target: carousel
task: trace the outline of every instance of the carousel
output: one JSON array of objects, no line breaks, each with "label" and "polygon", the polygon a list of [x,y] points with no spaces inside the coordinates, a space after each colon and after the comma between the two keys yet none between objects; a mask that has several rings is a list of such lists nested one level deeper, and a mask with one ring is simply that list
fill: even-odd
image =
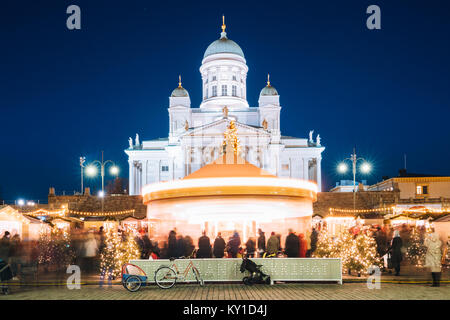
[{"label": "carousel", "polygon": [[[176,230],[178,234],[188,235],[196,239],[205,231],[209,237],[214,238],[219,231],[226,240],[236,230],[240,235],[241,239],[245,241],[250,237],[256,237],[259,228],[266,232],[266,239],[272,231],[283,236],[288,234],[288,229],[292,229],[298,233],[306,232],[311,226],[311,219],[313,211],[313,203],[317,198],[317,185],[312,182],[298,179],[280,178],[265,171],[253,165],[240,157],[239,141],[236,136],[224,135],[223,154],[216,160],[182,179],[151,184],[144,187],[142,193],[144,202],[147,206],[147,218],[155,224],[155,239],[165,241],[170,230]],[[233,130],[233,121],[228,129]]]}]

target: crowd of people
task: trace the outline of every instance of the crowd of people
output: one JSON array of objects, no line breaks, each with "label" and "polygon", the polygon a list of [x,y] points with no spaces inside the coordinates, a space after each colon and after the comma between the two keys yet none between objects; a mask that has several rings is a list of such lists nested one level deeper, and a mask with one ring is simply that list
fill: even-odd
[{"label": "crowd of people", "polygon": [[[212,242],[204,231],[195,244],[191,236],[178,233],[176,229],[170,231],[167,239],[161,246],[155,241],[150,238],[147,231],[129,232],[123,229],[117,229],[123,240],[132,235],[139,248],[141,259],[161,259],[186,257],[195,258],[285,257],[292,258],[301,257],[311,257],[317,248],[320,226],[304,233],[297,234],[290,228],[282,245],[281,236],[273,231],[267,239],[264,230],[258,229],[257,238],[249,237],[244,243],[236,230],[230,238],[224,239],[220,231]],[[395,275],[399,275],[402,263],[405,258],[406,249],[412,240],[412,234],[418,234],[421,242],[426,249],[425,266],[430,268],[435,286],[439,285],[442,264],[448,254],[447,249],[450,243],[443,244],[436,232],[427,232],[425,227],[410,227],[406,224],[399,227],[393,228],[389,226],[353,227],[347,230],[355,236],[363,231],[375,240],[378,257],[388,257],[388,264],[384,267],[395,270]],[[105,247],[105,233],[102,226],[98,231],[75,228],[71,229],[69,239],[73,259],[72,263],[79,265],[84,272],[93,273],[98,271],[102,251]],[[15,275],[21,274],[21,267],[30,266],[36,273],[39,263],[40,247],[38,241],[21,241],[20,236],[6,231],[0,239],[0,258],[9,263]]]},{"label": "crowd of people", "polygon": [[[274,232],[271,233],[270,237],[266,240],[265,232],[259,229],[257,239],[250,236],[244,244],[238,232],[234,231],[232,236],[225,241],[220,231],[213,241],[203,232],[197,243],[197,248],[194,244],[193,239],[189,236],[183,236],[174,230],[170,230],[167,241],[163,245],[161,249],[153,246],[151,248],[157,248],[157,252],[154,252],[157,258],[178,258],[182,257],[201,258],[232,258],[247,257],[251,258],[260,257],[275,257],[279,256],[296,257],[310,257],[317,245],[318,237],[318,233],[313,227],[312,231],[305,234],[301,233],[297,236],[294,231],[290,229],[283,248],[281,242],[281,235]],[[148,251],[145,245],[143,251]]]}]

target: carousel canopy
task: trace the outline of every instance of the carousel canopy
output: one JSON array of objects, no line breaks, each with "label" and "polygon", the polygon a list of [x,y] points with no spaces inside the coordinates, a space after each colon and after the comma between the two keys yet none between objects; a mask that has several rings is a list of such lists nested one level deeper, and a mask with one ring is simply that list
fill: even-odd
[{"label": "carousel canopy", "polygon": [[249,163],[234,153],[226,153],[213,162],[204,166],[195,172],[187,176],[182,179],[151,184],[144,187],[143,191],[144,203],[147,204],[151,201],[155,200],[173,198],[198,196],[227,195],[275,195],[280,196],[303,197],[309,198],[315,201],[317,196],[317,185],[312,182],[296,179],[280,178],[265,171]]}]

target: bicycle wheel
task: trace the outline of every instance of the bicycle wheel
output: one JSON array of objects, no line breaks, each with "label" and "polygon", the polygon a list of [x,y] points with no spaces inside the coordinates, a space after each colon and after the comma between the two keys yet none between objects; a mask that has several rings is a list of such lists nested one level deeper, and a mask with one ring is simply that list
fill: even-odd
[{"label": "bicycle wheel", "polygon": [[177,274],[176,273],[172,268],[168,267],[161,267],[156,270],[155,275],[155,282],[160,288],[164,289],[168,289],[174,286],[176,282],[177,278]]},{"label": "bicycle wheel", "polygon": [[195,278],[197,282],[200,286],[204,286],[204,281],[201,276],[197,268],[195,267],[193,267],[192,270]]},{"label": "bicycle wheel", "polygon": [[127,290],[131,292],[135,292],[139,290],[142,284],[142,283],[138,276],[132,275],[130,276],[129,276],[123,284],[123,285]]}]

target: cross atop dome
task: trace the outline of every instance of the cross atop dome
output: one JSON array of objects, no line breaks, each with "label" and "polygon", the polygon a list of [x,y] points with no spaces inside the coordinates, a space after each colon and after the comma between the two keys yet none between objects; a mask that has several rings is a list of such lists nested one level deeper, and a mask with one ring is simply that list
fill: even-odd
[{"label": "cross atop dome", "polygon": [[225,30],[226,28],[225,21],[225,17],[223,14],[222,19],[222,23],[221,30],[222,28],[221,37],[220,39],[225,39],[227,38]]},{"label": "cross atop dome", "polygon": [[188,91],[184,88],[182,87],[181,76],[180,74],[179,77],[178,87],[173,90],[171,96],[172,97],[189,97]]},{"label": "cross atop dome", "polygon": [[222,18],[224,19],[222,19],[223,21],[222,26],[221,29],[222,27],[222,32],[225,32],[226,27],[225,23],[225,19],[224,14]]},{"label": "cross atop dome", "polygon": [[270,75],[268,72],[267,79],[267,85],[261,90],[260,95],[261,96],[278,96],[278,92],[277,91],[270,83]]}]

